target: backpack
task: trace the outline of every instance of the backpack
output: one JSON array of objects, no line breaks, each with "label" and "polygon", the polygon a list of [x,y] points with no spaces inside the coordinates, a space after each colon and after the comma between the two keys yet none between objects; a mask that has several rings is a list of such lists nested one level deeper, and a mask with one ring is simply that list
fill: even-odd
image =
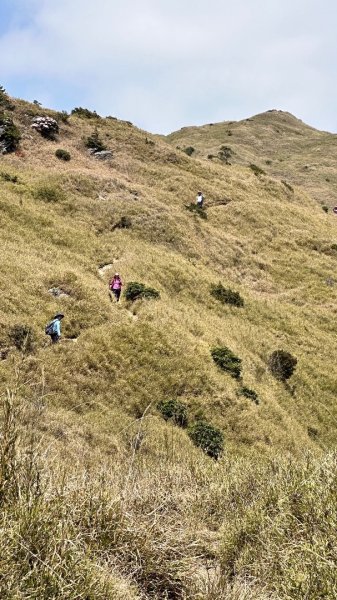
[{"label": "backpack", "polygon": [[55,320],[53,320],[47,324],[45,328],[45,334],[48,335],[52,335],[54,333],[55,327]]}]

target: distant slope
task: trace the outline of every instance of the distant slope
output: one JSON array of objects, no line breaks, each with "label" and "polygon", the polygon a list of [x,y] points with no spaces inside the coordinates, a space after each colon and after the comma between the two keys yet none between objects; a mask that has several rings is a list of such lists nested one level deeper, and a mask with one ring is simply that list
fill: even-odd
[{"label": "distant slope", "polygon": [[287,180],[289,184],[302,186],[322,205],[332,206],[337,204],[337,135],[320,131],[308,126],[287,112],[272,110],[238,122],[227,121],[196,127],[186,127],[167,136],[167,140],[183,149],[190,146],[196,149],[193,156],[206,158],[213,154],[212,161],[217,161],[218,153],[223,145],[232,151],[229,163],[247,166],[252,163],[263,169],[268,175]]}]

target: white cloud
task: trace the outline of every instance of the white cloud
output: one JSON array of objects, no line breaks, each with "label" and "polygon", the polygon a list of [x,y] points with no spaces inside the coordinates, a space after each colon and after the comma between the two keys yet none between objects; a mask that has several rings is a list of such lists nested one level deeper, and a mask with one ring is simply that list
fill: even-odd
[{"label": "white cloud", "polygon": [[13,23],[0,37],[0,56],[7,56],[1,67],[1,79],[12,93],[21,96],[19,80],[26,82],[22,89],[36,90],[35,98],[45,85],[44,97],[48,97],[58,109],[86,103],[103,114],[116,114],[152,131],[169,131],[191,122],[200,123],[223,119],[243,118],[256,112],[275,107],[289,110],[314,125],[336,130],[337,120],[330,98],[336,95],[335,70],[335,30],[337,7],[329,0],[283,0],[238,0],[234,3],[227,0],[112,0],[12,0]]}]

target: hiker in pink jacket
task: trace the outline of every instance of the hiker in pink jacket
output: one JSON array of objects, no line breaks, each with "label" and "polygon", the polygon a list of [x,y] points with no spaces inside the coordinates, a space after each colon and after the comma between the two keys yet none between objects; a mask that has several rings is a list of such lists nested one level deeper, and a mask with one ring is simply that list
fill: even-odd
[{"label": "hiker in pink jacket", "polygon": [[122,281],[118,273],[115,273],[113,278],[111,279],[109,283],[109,287],[110,291],[114,294],[115,297],[117,302],[119,302],[122,286]]}]

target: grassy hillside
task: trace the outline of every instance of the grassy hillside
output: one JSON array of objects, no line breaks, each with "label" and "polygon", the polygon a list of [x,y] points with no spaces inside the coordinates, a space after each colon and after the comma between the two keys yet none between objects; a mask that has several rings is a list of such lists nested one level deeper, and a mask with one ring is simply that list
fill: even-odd
[{"label": "grassy hillside", "polygon": [[[250,168],[193,158],[123,121],[81,115],[66,117],[21,101],[13,101],[15,109],[9,112],[23,137],[17,150],[0,157],[1,280],[3,293],[0,308],[0,377],[3,406],[0,466],[1,535],[0,588],[3,598],[172,599],[333,598],[336,590],[334,574],[335,483],[336,397],[337,385],[335,372],[337,289],[336,273],[337,245],[336,221],[299,187],[291,189],[276,177],[255,175]],[[112,302],[107,289],[108,278],[117,269],[125,284],[136,280],[159,291],[160,299]],[[219,429],[225,441],[222,456],[217,462],[192,443],[193,426],[206,422]],[[279,349],[292,353],[298,360],[296,371],[288,382],[277,381],[268,368],[269,355]],[[242,361],[241,379],[234,378],[216,366],[210,352],[217,346],[228,346]],[[33,117],[46,114],[59,120],[60,129],[55,141],[46,139],[31,127]],[[182,428],[163,418],[159,405],[170,399],[185,407],[189,426]],[[59,310],[65,313],[62,343],[52,347],[44,333],[45,323]],[[240,294],[244,307],[221,304],[209,291],[218,282]],[[113,154],[106,161],[89,154],[85,141],[95,133]],[[187,209],[200,187],[206,195],[206,216]],[[58,147],[70,152],[68,163],[55,157]],[[257,401],[242,393],[247,388],[257,393]]]},{"label": "grassy hillside", "polygon": [[224,161],[224,155],[219,160],[219,151],[221,157],[221,149],[226,148],[225,154],[229,155],[228,162],[234,165],[256,165],[268,176],[285,179],[288,184],[302,187],[323,206],[331,207],[337,204],[336,188],[337,184],[337,135],[317,130],[307,125],[287,112],[272,110],[237,122],[228,121],[196,127],[186,127],[167,136],[167,140],[183,149],[190,148],[194,149],[193,156],[206,158],[219,163]]}]

